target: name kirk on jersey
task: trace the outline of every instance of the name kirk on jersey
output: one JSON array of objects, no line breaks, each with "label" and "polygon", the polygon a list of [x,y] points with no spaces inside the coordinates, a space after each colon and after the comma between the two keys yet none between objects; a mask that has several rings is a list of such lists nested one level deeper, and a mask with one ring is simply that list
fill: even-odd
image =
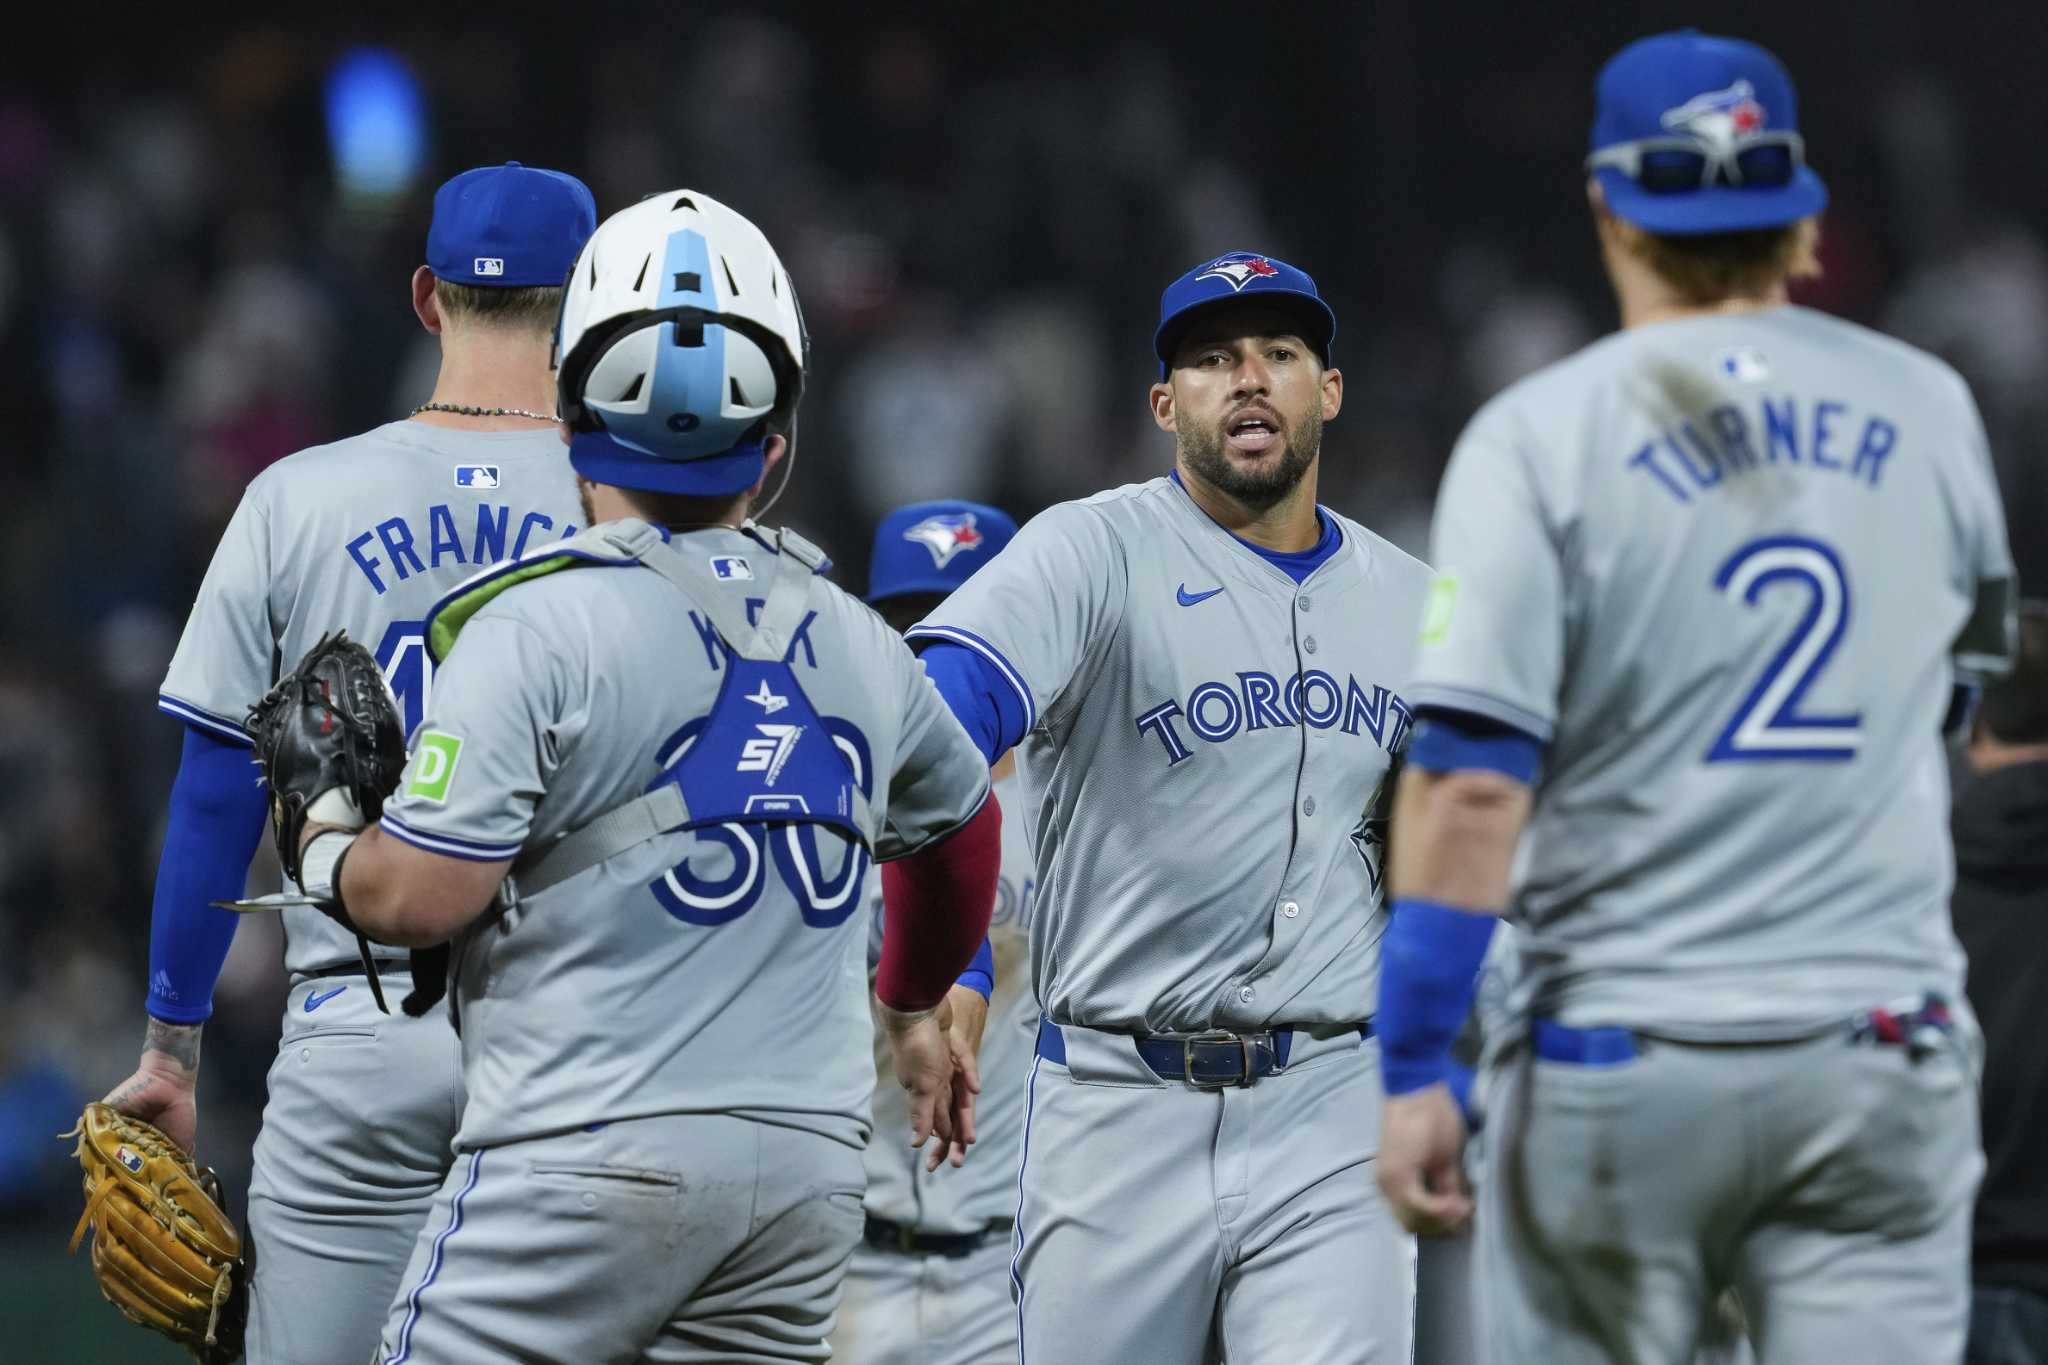
[{"label": "name kirk on jersey", "polygon": [[1779,398],[1762,396],[1754,416],[1734,404],[1720,404],[1695,419],[1682,420],[1627,456],[1626,465],[1653,478],[1679,503],[1692,503],[1696,492],[1712,491],[1729,478],[1771,467],[1833,473],[1875,489],[1900,436],[1897,425],[1881,415],[1856,415],[1843,403],[1825,399],[1806,403],[1790,395]]},{"label": "name kirk on jersey", "polygon": [[1193,751],[1182,735],[1183,728],[1209,744],[1222,743],[1241,733],[1270,728],[1291,728],[1304,721],[1316,730],[1340,726],[1346,735],[1364,733],[1390,753],[1398,748],[1413,719],[1408,706],[1385,686],[1373,685],[1369,696],[1353,675],[1341,687],[1330,673],[1311,669],[1289,679],[1284,688],[1274,675],[1259,671],[1238,672],[1235,685],[1219,681],[1205,681],[1191,690],[1185,704],[1172,698],[1134,718],[1139,733],[1157,736],[1172,767],[1190,758]]},{"label": "name kirk on jersey", "polygon": [[[449,504],[436,504],[427,509],[427,535],[421,538],[404,516],[392,516],[346,542],[345,549],[379,596],[389,590],[383,572],[393,573],[399,581],[448,563],[481,567],[507,558],[508,536],[512,529],[511,509],[505,505],[478,504],[472,536],[462,536]],[[528,512],[519,521],[509,551],[514,559],[525,552],[532,535],[553,533],[553,518],[541,512]],[[578,530],[572,523],[563,527],[557,539],[566,539]]]}]

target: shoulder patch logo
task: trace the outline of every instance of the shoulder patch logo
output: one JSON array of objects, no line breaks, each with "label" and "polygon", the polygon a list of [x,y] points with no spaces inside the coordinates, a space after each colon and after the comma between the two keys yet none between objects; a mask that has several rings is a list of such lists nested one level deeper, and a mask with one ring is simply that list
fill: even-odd
[{"label": "shoulder patch logo", "polygon": [[974,513],[936,514],[903,531],[903,539],[923,544],[931,554],[936,568],[943,570],[958,553],[978,551],[984,542],[984,536],[976,529],[977,519]]},{"label": "shoulder patch logo", "polygon": [[439,804],[445,803],[464,741],[455,735],[429,731],[421,735],[414,750],[411,775],[404,789],[404,795]]},{"label": "shoulder patch logo", "polygon": [[1452,574],[1440,574],[1431,581],[1421,631],[1421,643],[1428,645],[1440,645],[1447,639],[1459,589],[1458,579]]},{"label": "shoulder patch logo", "polygon": [[715,577],[725,581],[754,580],[755,576],[747,559],[735,556],[714,556],[709,558],[709,564]]},{"label": "shoulder patch logo", "polygon": [[456,465],[454,469],[454,486],[466,488],[497,489],[501,483],[499,466],[490,465]]}]

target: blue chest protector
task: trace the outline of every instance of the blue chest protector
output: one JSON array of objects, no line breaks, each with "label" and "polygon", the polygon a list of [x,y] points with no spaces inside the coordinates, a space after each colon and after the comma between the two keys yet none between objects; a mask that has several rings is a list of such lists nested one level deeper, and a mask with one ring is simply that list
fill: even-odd
[{"label": "blue chest protector", "polygon": [[715,827],[824,826],[870,854],[878,823],[870,799],[873,778],[864,745],[850,728],[818,714],[791,667],[792,642],[808,610],[810,581],[824,560],[822,552],[788,531],[763,532],[775,553],[775,572],[758,614],[751,614],[744,599],[693,560],[670,552],[660,532],[640,521],[600,524],[496,575],[472,581],[438,608],[428,627],[429,647],[442,658],[467,620],[489,599],[522,580],[582,564],[644,567],[667,579],[712,626],[725,653],[725,677],[710,709],[665,739],[658,759],[663,768],[646,792],[543,846],[528,849],[515,863],[502,897],[508,908],[662,833]]}]

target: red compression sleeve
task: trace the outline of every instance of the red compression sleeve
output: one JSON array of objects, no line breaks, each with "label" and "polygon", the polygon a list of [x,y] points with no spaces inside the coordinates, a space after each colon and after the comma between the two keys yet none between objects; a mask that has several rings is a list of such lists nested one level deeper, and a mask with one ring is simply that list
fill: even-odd
[{"label": "red compression sleeve", "polygon": [[874,992],[885,1005],[905,1012],[936,1006],[973,959],[987,933],[994,905],[1001,857],[1001,814],[992,791],[978,812],[944,839],[882,867],[885,908],[884,936]]}]

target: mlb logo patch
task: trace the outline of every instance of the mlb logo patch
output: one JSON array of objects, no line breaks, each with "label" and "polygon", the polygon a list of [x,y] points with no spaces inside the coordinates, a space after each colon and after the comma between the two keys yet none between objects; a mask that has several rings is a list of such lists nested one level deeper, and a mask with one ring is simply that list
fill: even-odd
[{"label": "mlb logo patch", "polygon": [[140,1173],[144,1164],[143,1159],[124,1145],[118,1145],[115,1154],[117,1160],[132,1173]]},{"label": "mlb logo patch", "polygon": [[1722,352],[1716,359],[1716,368],[1724,377],[1741,382],[1761,382],[1769,377],[1771,367],[1763,353],[1751,348],[1735,348]]},{"label": "mlb logo patch", "polygon": [[504,272],[504,262],[502,258],[479,257],[474,259],[473,273],[479,277],[488,276],[502,276]]},{"label": "mlb logo patch", "polygon": [[745,558],[729,556],[714,556],[708,560],[715,578],[730,581],[755,579],[750,564]]},{"label": "mlb logo patch", "polygon": [[454,467],[454,482],[456,487],[471,488],[495,489],[500,486],[500,470],[498,466],[484,465],[459,465]]}]

